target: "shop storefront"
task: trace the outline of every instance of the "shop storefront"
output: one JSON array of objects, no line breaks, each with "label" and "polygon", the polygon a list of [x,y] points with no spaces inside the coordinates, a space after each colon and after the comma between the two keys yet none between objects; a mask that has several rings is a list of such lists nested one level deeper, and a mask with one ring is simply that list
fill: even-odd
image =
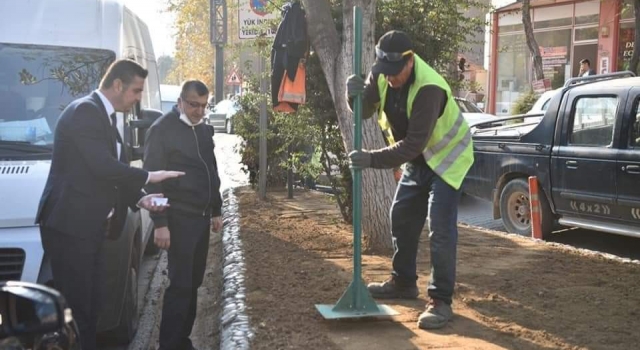
[{"label": "shop storefront", "polygon": [[[628,8],[632,0],[590,0],[586,1],[558,0],[554,2],[546,0],[531,0],[531,14],[535,37],[541,53],[545,78],[550,82],[550,89],[560,88],[566,80],[579,75],[580,60],[587,59],[591,62],[591,68],[600,74],[622,69],[631,56],[633,49],[634,28],[633,19],[633,7]],[[526,44],[520,8],[521,4],[518,2],[502,8],[493,13],[493,30],[489,69],[490,73],[488,111],[497,115],[510,115],[515,102],[521,94],[526,93],[531,89],[533,77],[532,59]]]}]

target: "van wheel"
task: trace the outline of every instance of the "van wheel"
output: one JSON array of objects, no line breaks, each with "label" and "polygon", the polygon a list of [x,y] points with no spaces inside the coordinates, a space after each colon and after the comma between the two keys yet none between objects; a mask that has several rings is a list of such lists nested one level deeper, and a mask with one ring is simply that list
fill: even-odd
[{"label": "van wheel", "polygon": [[[531,212],[529,200],[529,189],[528,182],[522,178],[518,178],[508,182],[501,192],[500,201],[500,211],[503,223],[508,232],[531,237]],[[541,224],[543,237],[552,232],[555,219],[546,196],[543,191],[540,191],[539,198],[541,209]]]},{"label": "van wheel", "polygon": [[234,128],[233,123],[231,119],[227,119],[225,122],[225,129],[227,134],[233,134],[234,132]]},{"label": "van wheel", "polygon": [[[138,278],[136,269],[132,266],[129,270],[125,298],[118,326],[114,330],[110,335],[114,337],[113,340],[118,344],[128,344],[134,337],[137,330],[139,321],[138,298]],[[132,265],[134,261],[132,258]]]}]

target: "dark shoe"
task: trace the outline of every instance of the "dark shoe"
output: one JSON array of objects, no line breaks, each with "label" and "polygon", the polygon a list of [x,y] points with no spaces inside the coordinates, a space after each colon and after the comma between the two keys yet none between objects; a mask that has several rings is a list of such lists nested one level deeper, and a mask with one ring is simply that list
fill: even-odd
[{"label": "dark shoe", "polygon": [[434,299],[431,299],[425,311],[419,316],[418,323],[418,327],[422,329],[438,329],[444,327],[453,316],[453,312],[450,305],[442,301]]},{"label": "dark shoe", "polygon": [[417,286],[415,284],[411,285],[404,285],[400,284],[392,277],[386,281],[381,283],[377,282],[371,283],[366,287],[373,298],[384,299],[416,299],[419,293]]}]

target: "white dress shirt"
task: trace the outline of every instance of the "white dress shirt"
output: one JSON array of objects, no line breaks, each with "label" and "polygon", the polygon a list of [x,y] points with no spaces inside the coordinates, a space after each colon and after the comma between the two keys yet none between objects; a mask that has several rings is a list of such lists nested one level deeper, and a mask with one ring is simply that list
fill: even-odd
[{"label": "white dress shirt", "polygon": [[[111,118],[110,119],[111,114],[115,113],[115,109],[111,103],[101,91],[97,90],[95,92],[97,93],[106,109],[109,125],[113,124],[112,123]],[[117,152],[117,158],[119,161],[121,152],[122,145],[118,142],[116,142]],[[122,140],[122,134],[121,136],[120,134],[121,138]]]}]

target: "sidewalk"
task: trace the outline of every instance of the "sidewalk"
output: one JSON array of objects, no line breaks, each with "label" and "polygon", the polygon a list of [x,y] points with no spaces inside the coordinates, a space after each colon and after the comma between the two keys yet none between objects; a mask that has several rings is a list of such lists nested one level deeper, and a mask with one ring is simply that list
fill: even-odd
[{"label": "sidewalk", "polygon": [[[286,192],[270,192],[266,203],[260,202],[252,191],[243,188],[237,192],[240,203],[241,227],[247,267],[247,299],[252,326],[256,331],[252,349],[573,349],[634,349],[640,342],[638,308],[640,304],[638,265],[626,264],[521,238],[461,226],[458,250],[458,277],[454,305],[455,319],[442,330],[426,332],[417,328],[415,321],[426,305],[425,290],[429,272],[428,234],[424,234],[421,240],[418,263],[421,294],[417,301],[378,301],[392,307],[401,314],[390,319],[324,320],[315,309],[314,304],[336,303],[351,280],[352,263],[351,226],[343,224],[336,207],[324,194],[297,191],[293,200],[286,199]],[[389,276],[391,257],[363,255],[363,271],[366,282],[384,280]]]}]

